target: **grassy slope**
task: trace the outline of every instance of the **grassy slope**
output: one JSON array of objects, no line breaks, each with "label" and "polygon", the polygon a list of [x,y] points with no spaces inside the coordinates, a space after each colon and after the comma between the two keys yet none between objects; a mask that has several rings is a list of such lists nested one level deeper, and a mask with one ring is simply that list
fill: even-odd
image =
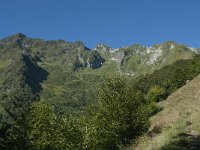
[{"label": "grassy slope", "polygon": [[133,145],[127,149],[150,150],[179,150],[196,149],[200,149],[200,92],[200,75],[194,79],[178,90],[167,98],[167,100],[160,102],[158,105],[162,106],[164,109],[156,115],[151,118],[152,125],[148,134],[140,138],[137,142],[137,144]]}]

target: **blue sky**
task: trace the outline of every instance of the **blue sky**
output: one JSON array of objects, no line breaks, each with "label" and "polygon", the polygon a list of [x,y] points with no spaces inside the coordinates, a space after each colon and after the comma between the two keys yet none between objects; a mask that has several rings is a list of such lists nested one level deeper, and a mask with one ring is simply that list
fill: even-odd
[{"label": "blue sky", "polygon": [[97,43],[105,43],[115,48],[128,45],[139,44],[148,46],[166,41],[171,40],[191,46],[200,48],[200,0],[1,0],[0,5],[0,39],[19,32],[23,33],[30,37],[41,38],[47,40],[56,40],[63,39],[67,41],[83,41],[87,47],[94,48]]}]

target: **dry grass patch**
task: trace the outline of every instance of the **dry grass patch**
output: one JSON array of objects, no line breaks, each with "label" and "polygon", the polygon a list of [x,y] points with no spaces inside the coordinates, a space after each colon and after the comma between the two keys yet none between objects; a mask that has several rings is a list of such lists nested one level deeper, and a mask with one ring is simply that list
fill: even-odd
[{"label": "dry grass patch", "polygon": [[200,131],[200,75],[194,79],[178,90],[167,98],[167,100],[160,102],[158,105],[164,108],[163,110],[151,118],[151,122],[152,124],[147,134],[141,137],[131,146],[126,149],[131,150],[160,150],[171,149],[169,150],[178,149],[183,149],[187,148],[188,149],[191,147],[198,148],[199,145],[196,143],[200,143],[200,138],[198,138]]}]

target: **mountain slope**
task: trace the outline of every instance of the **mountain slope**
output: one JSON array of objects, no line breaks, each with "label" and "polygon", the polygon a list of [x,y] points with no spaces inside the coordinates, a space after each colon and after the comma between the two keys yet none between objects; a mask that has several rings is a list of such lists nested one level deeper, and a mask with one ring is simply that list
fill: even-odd
[{"label": "mountain slope", "polygon": [[6,59],[11,59],[11,57],[17,52],[16,48],[19,44],[21,48],[33,54],[39,59],[40,59],[44,62],[65,66],[63,67],[68,68],[75,70],[81,68],[89,67],[90,68],[95,68],[93,69],[100,67],[104,61],[104,60],[99,54],[97,51],[92,51],[86,47],[84,45],[82,42],[66,42],[62,40],[54,41],[45,41],[41,39],[35,39],[27,37],[23,34],[19,33],[11,36],[4,39],[0,40],[0,54],[2,54],[0,58],[5,60]]},{"label": "mountain slope", "polygon": [[108,60],[118,63],[119,68],[119,72],[131,75],[134,75],[139,76],[137,75],[152,73],[154,70],[162,68],[162,67],[173,63],[181,59],[190,59],[194,57],[195,56],[195,52],[198,52],[198,49],[192,49],[184,45],[175,43],[176,42],[169,41],[164,43],[156,45],[150,46],[152,47],[147,47],[139,45],[133,45],[129,47],[121,48],[120,48],[116,51],[112,49],[110,50],[109,51],[111,56]]},{"label": "mountain slope", "polygon": [[[10,70],[7,70],[18,54],[28,55],[31,57],[33,64],[27,62],[25,66],[32,69],[29,70],[30,74],[29,82],[33,85],[35,91],[39,89],[39,95],[41,98],[51,102],[56,106],[56,109],[62,112],[65,111],[79,111],[86,106],[89,101],[95,101],[96,92],[104,78],[108,74],[120,74],[127,75],[132,78],[132,76],[136,77],[142,74],[152,73],[154,70],[158,69],[182,59],[192,59],[198,51],[198,49],[192,48],[173,42],[168,42],[152,46],[153,47],[147,47],[136,45],[114,49],[104,44],[98,44],[94,50],[89,49],[81,42],[67,42],[62,40],[52,41],[47,41],[40,39],[30,38],[23,34],[19,33],[0,40],[0,74]],[[41,82],[39,75],[41,71],[44,73],[48,73],[48,77],[46,74],[45,80]],[[2,85],[4,80],[4,74],[0,81],[0,85]],[[38,83],[36,88],[32,81],[36,81]],[[39,68],[40,71],[36,70]]]},{"label": "mountain slope", "polygon": [[19,45],[27,51],[32,53],[37,61],[41,61],[47,64],[61,66],[66,69],[70,71],[75,71],[85,69],[85,68],[98,69],[100,74],[102,69],[104,73],[104,68],[109,68],[108,72],[115,73],[123,73],[131,75],[139,75],[143,74],[152,73],[154,70],[162,68],[163,66],[171,64],[181,59],[190,59],[199,53],[199,49],[188,47],[187,46],[170,41],[160,44],[154,45],[150,47],[147,47],[139,45],[135,45],[114,49],[104,44],[97,44],[96,48],[92,50],[86,47],[83,43],[79,41],[75,42],[67,42],[62,40],[52,41],[45,41],[41,39],[36,39],[30,38],[23,34],[19,33],[11,36],[4,39],[0,40],[0,60],[5,61],[9,61],[17,51],[16,50],[16,46]]},{"label": "mountain slope", "polygon": [[[38,66],[36,62],[34,60],[29,54],[25,55],[20,47],[18,47],[16,55],[10,60],[10,64],[0,75],[1,82],[0,99],[0,115],[1,121],[6,122],[11,120],[12,119],[8,116],[11,114],[19,115],[20,113],[19,112],[23,110],[28,109],[28,107],[39,94],[41,90],[42,89],[41,84],[44,80],[46,80],[48,74],[45,70]],[[16,104],[19,109],[14,109]]]},{"label": "mountain slope", "polygon": [[200,101],[200,75],[194,79],[178,90],[169,96],[166,100],[159,103],[159,106],[163,107],[163,110],[156,115],[151,118],[152,125],[148,134],[140,139],[131,149],[146,150],[155,150],[159,149],[164,150],[179,150],[196,149],[200,149],[200,107],[199,109]]}]

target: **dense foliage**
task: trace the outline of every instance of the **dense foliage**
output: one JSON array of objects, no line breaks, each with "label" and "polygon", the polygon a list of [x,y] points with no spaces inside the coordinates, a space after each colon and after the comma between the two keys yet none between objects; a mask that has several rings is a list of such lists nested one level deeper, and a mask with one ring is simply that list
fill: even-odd
[{"label": "dense foliage", "polygon": [[27,76],[24,76],[30,73],[27,67],[25,60],[26,56],[22,55],[21,54],[21,58],[19,55],[19,58],[15,63],[11,64],[10,68],[8,70],[7,76],[3,84],[1,99],[1,106],[4,108],[5,114],[2,114],[1,123],[0,121],[3,134],[1,146],[1,149],[17,149],[22,147],[23,145],[23,148],[27,148],[28,144],[27,145],[28,129],[28,122],[24,120],[26,120],[27,113],[29,113],[31,106],[32,102],[36,99],[36,94],[34,94],[34,90],[28,83]]},{"label": "dense foliage", "polygon": [[98,99],[98,103],[94,106],[89,109],[88,116],[86,116],[86,123],[84,133],[83,135],[85,140],[83,145],[88,149],[119,149],[122,144],[127,144],[132,139],[140,135],[147,130],[149,126],[149,122],[148,118],[149,114],[147,107],[148,107],[147,103],[144,100],[142,93],[133,90],[133,88],[130,88],[123,78],[119,77],[112,78],[107,78],[102,88],[99,93]]},{"label": "dense foliage", "polygon": [[147,98],[152,99],[155,101],[160,101],[165,99],[172,93],[195,77],[200,73],[200,56],[197,56],[193,58],[195,59],[184,60],[180,60],[171,65],[166,66],[159,70],[154,71],[153,73],[145,76],[142,76],[138,78],[134,81],[137,89],[142,91],[146,96],[147,94]]}]

